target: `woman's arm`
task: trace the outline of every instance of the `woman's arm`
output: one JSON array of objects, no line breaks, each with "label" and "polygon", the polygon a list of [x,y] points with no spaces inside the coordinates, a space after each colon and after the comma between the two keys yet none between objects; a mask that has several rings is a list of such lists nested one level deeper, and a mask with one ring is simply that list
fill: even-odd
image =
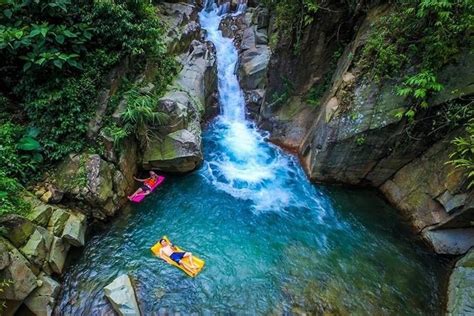
[{"label": "woman's arm", "polygon": [[133,178],[137,181],[142,182],[146,181],[146,179],[141,179],[137,178],[134,176]]}]

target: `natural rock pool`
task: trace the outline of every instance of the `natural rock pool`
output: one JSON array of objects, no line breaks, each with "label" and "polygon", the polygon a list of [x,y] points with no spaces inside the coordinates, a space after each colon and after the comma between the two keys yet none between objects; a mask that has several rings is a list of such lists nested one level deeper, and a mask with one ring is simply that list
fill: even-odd
[{"label": "natural rock pool", "polygon": [[[103,287],[120,274],[127,273],[135,280],[139,305],[146,316],[157,312],[255,314],[312,313],[363,314],[431,315],[441,313],[440,281],[444,271],[442,263],[419,244],[393,209],[377,196],[376,192],[325,187],[309,183],[297,160],[265,140],[264,136],[244,117],[244,101],[234,71],[238,56],[231,40],[223,38],[218,30],[220,18],[214,11],[201,13],[201,24],[217,47],[220,103],[223,113],[209,125],[204,136],[205,162],[198,171],[182,177],[168,177],[164,184],[141,204],[132,207],[89,241],[83,252],[66,273],[56,314],[73,315],[103,315],[112,310],[104,296]],[[172,241],[206,260],[206,267],[194,280],[152,255],[150,248],[163,235],[168,235]]]}]

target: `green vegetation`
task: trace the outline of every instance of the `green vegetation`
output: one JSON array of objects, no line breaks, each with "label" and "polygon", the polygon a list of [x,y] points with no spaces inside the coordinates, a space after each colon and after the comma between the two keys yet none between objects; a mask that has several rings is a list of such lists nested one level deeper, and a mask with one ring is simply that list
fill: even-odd
[{"label": "green vegetation", "polygon": [[[404,111],[396,114],[400,118],[404,116],[414,123],[417,111],[429,107],[429,98],[444,88],[437,80],[437,74],[443,66],[451,62],[464,50],[472,51],[472,32],[474,25],[474,2],[467,0],[396,0],[395,5],[397,9],[380,19],[377,23],[363,50],[359,65],[365,69],[372,80],[404,78],[396,93],[407,98],[407,105]],[[472,119],[467,123],[474,113],[449,105],[445,114],[441,119],[446,121],[441,126],[448,124],[453,128],[461,124],[466,124],[467,137],[454,140],[457,150],[452,155],[452,163],[457,167],[465,169],[471,180],[473,179],[474,156],[471,151],[474,132],[472,125]],[[458,105],[468,108],[471,104],[466,105]]]},{"label": "green vegetation", "polygon": [[[0,196],[1,202],[0,213],[19,210],[16,193],[21,190],[21,185],[33,179],[47,165],[57,161],[72,152],[79,152],[98,145],[87,140],[88,124],[97,107],[97,95],[107,82],[107,74],[126,59],[130,62],[133,73],[126,73],[131,81],[143,70],[147,62],[154,64],[156,69],[155,94],[159,94],[174,74],[172,58],[166,54],[162,26],[150,1],[118,0],[73,1],[69,0],[6,0],[0,2],[0,58],[2,62],[0,69]],[[123,119],[128,135],[141,129],[143,122],[149,122],[148,112],[144,113],[145,96],[132,100],[134,96],[127,95],[129,105]],[[115,137],[124,130],[120,123],[115,125]]]},{"label": "green vegetation", "polygon": [[[293,45],[295,54],[298,54],[301,47],[302,30],[313,22],[315,14],[320,8],[319,0],[263,0],[265,6],[273,10],[276,16],[275,25],[277,29],[282,31],[282,35],[289,36],[294,36],[294,41]],[[272,37],[270,42],[274,45],[279,39],[275,37]]]},{"label": "green vegetation", "polygon": [[398,92],[399,94],[406,97],[411,105],[406,112],[407,117],[413,117],[418,107],[428,108],[427,100],[432,94],[440,91],[442,87],[437,81],[436,75],[441,67],[454,60],[459,52],[472,46],[472,38],[471,34],[474,23],[474,2],[466,0],[397,0],[394,4],[397,9],[392,11],[377,21],[375,28],[363,49],[359,65],[367,71],[372,79],[379,80],[385,78],[398,78],[405,75],[403,83]]},{"label": "green vegetation", "polygon": [[471,119],[466,125],[466,131],[467,135],[464,137],[458,137],[454,139],[452,143],[456,146],[456,151],[450,155],[450,159],[449,163],[453,165],[457,168],[461,168],[466,170],[469,182],[468,184],[468,188],[474,187],[474,119]]}]

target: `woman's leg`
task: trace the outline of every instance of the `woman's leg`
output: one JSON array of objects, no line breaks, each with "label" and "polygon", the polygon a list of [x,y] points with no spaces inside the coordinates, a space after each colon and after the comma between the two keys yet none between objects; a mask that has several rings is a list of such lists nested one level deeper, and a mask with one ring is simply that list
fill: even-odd
[{"label": "woman's leg", "polygon": [[131,196],[128,197],[131,199],[132,199],[138,195],[142,193],[143,193],[143,192],[142,188],[137,189]]}]

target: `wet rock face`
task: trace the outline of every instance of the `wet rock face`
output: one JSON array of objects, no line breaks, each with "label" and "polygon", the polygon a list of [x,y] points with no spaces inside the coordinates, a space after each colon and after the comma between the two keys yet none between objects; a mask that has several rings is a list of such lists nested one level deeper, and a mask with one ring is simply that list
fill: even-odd
[{"label": "wet rock face", "polygon": [[450,276],[448,290],[448,298],[446,314],[449,315],[470,315],[474,314],[474,307],[472,303],[474,300],[474,250],[471,250],[461,259],[457,263]]},{"label": "wet rock face", "polygon": [[169,120],[165,126],[155,127],[161,138],[152,139],[143,153],[143,168],[148,169],[156,169],[171,172],[188,172],[193,170],[202,162],[201,123],[205,117],[210,115],[213,109],[212,104],[215,98],[215,93],[217,89],[217,66],[213,44],[193,41],[188,54],[182,58],[183,68],[168,91],[158,102],[158,110],[168,114]]}]

